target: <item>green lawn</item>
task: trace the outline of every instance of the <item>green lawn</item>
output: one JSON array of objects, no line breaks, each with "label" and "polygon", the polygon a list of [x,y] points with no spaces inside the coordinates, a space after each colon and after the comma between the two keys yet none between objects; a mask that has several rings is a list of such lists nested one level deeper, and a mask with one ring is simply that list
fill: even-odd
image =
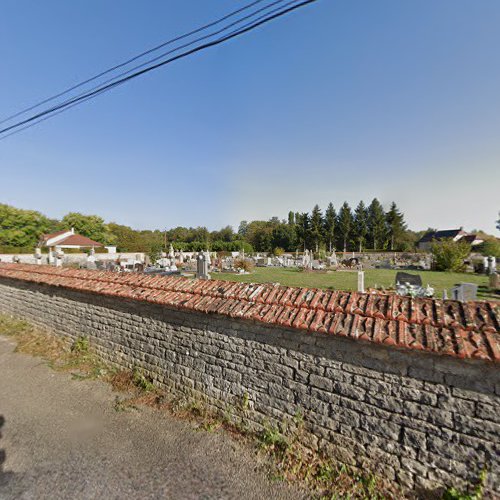
[{"label": "green lawn", "polygon": [[[347,290],[357,290],[357,271],[307,272],[293,268],[258,268],[254,269],[253,273],[246,275],[241,275],[230,273],[212,273],[212,278],[231,281],[259,283],[269,282],[292,286],[315,288],[327,288]],[[448,296],[451,296],[451,289],[453,285],[462,282],[476,283],[480,286],[478,297],[484,299],[495,299],[494,295],[487,292],[488,278],[482,275],[459,273],[450,273],[430,271],[407,271],[413,274],[420,274],[424,285],[430,284],[436,291],[435,297],[441,297],[444,289],[448,289]],[[365,287],[383,286],[387,288],[394,285],[396,270],[372,269],[365,271]]]}]

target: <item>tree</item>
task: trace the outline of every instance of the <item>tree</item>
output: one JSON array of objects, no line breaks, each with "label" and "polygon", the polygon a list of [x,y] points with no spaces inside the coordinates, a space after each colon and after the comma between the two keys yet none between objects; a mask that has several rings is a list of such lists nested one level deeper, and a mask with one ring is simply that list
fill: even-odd
[{"label": "tree", "polygon": [[147,253],[151,263],[152,264],[154,265],[161,257],[161,252],[162,254],[163,247],[161,243],[152,243]]},{"label": "tree", "polygon": [[353,226],[353,217],[351,209],[347,202],[345,202],[340,209],[337,219],[337,225],[339,242],[341,243],[345,252],[347,251],[347,247]]},{"label": "tree", "polygon": [[386,227],[385,214],[382,206],[378,200],[375,197],[368,208],[368,218],[369,238],[372,243],[374,250],[381,248],[383,248],[386,235]]},{"label": "tree", "polygon": [[317,252],[319,251],[319,247],[323,240],[323,219],[321,211],[318,205],[315,205],[312,211],[310,219],[309,236],[311,242],[315,251]]},{"label": "tree", "polygon": [[80,213],[72,212],[64,216],[61,222],[62,226],[66,229],[74,229],[76,233],[80,234],[100,243],[109,244],[116,242],[104,221],[102,217],[95,215],[85,215]]},{"label": "tree", "polygon": [[279,224],[273,228],[272,233],[272,246],[274,249],[279,248],[283,248],[284,250],[291,251],[295,250],[297,242],[296,232],[295,225],[292,226],[288,224]]},{"label": "tree", "polygon": [[295,226],[295,213],[293,211],[289,211],[288,216],[288,224],[293,226],[294,224]]},{"label": "tree", "polygon": [[4,204],[0,204],[0,245],[4,246],[21,247],[35,247],[42,235],[53,228],[50,220],[39,212],[31,210],[18,209],[14,207]]},{"label": "tree", "polygon": [[431,248],[432,256],[433,254],[435,268],[440,271],[461,272],[465,269],[465,259],[470,255],[471,247],[467,242],[459,241],[454,241],[451,239],[445,239],[443,240],[432,242]]},{"label": "tree", "polygon": [[392,202],[389,210],[386,215],[387,233],[389,239],[390,249],[395,251],[396,245],[397,247],[406,230],[406,226],[403,215],[398,209],[395,202]]},{"label": "tree", "polygon": [[477,248],[482,255],[487,256],[493,256],[500,260],[500,242],[496,239],[489,239],[480,244]]},{"label": "tree", "polygon": [[232,227],[231,226],[227,226],[217,231],[215,231],[211,232],[210,237],[211,241],[215,241],[219,240],[220,241],[229,242],[233,240],[235,235]]},{"label": "tree", "polygon": [[248,222],[246,220],[242,220],[244,221],[241,221],[238,229],[238,236],[241,238],[245,238],[247,233],[248,226]]},{"label": "tree", "polygon": [[363,201],[360,201],[358,205],[355,210],[354,216],[353,231],[353,235],[358,247],[359,252],[362,252],[366,239],[368,232],[368,211]]},{"label": "tree", "polygon": [[496,226],[497,230],[499,230],[500,232],[500,211],[499,213],[499,218],[496,222]]},{"label": "tree", "polygon": [[108,224],[109,231],[113,234],[117,243],[117,250],[120,252],[136,252],[149,251],[146,245],[143,246],[138,232],[127,226],[117,224],[112,222],[113,223]]},{"label": "tree", "polygon": [[273,228],[272,224],[267,221],[253,221],[248,224],[246,239],[247,242],[251,244],[253,248],[257,251],[268,252],[272,251],[272,236]]},{"label": "tree", "polygon": [[324,227],[324,237],[327,244],[328,244],[329,252],[332,252],[335,239],[335,231],[336,219],[337,215],[333,205],[330,201],[325,212],[324,223],[323,221]]},{"label": "tree", "polygon": [[296,213],[296,218],[295,216],[297,226],[296,229],[298,243],[301,247],[305,251],[309,242],[309,232],[310,222],[308,213]]}]

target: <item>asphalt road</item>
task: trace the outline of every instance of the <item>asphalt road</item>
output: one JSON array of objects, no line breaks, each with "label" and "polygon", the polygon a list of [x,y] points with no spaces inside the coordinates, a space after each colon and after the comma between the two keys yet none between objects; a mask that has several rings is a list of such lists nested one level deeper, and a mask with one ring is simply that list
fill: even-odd
[{"label": "asphalt road", "polygon": [[106,383],[72,380],[70,375],[53,371],[40,359],[13,352],[14,346],[10,340],[0,337],[0,499],[147,499],[154,498],[177,499],[285,499],[303,498],[304,494],[290,488],[284,484],[270,481],[265,473],[265,466],[251,450],[222,431],[210,432],[196,430],[191,424],[147,408],[118,413],[114,408],[115,394]]}]

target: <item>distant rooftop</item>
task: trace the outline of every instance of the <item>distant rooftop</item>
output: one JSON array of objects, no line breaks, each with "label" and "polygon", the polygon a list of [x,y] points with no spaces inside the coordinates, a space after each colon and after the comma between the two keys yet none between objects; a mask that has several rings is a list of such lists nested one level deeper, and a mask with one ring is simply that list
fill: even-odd
[{"label": "distant rooftop", "polygon": [[100,247],[104,246],[100,243],[84,236],[75,233],[73,228],[70,230],[63,230],[49,234],[45,234],[40,238],[39,246],[51,246],[49,247],[58,246],[81,247]]},{"label": "distant rooftop", "polygon": [[465,236],[468,234],[461,228],[457,229],[442,230],[434,231],[430,231],[425,234],[418,242],[429,242],[433,240],[438,240],[450,238],[455,238],[460,235]]}]

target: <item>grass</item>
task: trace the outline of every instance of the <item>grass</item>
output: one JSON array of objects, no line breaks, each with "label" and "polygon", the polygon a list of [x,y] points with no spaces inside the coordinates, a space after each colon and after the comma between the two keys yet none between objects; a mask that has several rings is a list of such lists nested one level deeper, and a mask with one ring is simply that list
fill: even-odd
[{"label": "grass", "polygon": [[[251,283],[265,283],[270,282],[288,286],[329,289],[350,290],[357,290],[357,271],[308,272],[295,268],[256,267],[251,274],[243,275],[231,273],[212,273],[213,279]],[[451,297],[451,289],[456,283],[467,282],[479,285],[478,298],[491,300],[500,298],[488,290],[488,276],[465,273],[452,273],[432,271],[408,271],[412,274],[420,274],[424,286],[428,284],[436,289],[435,297],[441,297],[445,288],[448,292],[448,296]],[[377,286],[387,288],[393,287],[395,282],[396,270],[378,269],[370,269],[365,271],[365,288]]]}]

